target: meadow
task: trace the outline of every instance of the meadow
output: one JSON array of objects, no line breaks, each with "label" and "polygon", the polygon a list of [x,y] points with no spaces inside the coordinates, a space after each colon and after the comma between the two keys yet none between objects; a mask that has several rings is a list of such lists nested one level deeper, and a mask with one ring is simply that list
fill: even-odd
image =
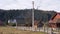
[{"label": "meadow", "polygon": [[0,34],[47,34],[43,32],[37,32],[29,31],[25,31],[18,29],[10,27],[0,27]]}]

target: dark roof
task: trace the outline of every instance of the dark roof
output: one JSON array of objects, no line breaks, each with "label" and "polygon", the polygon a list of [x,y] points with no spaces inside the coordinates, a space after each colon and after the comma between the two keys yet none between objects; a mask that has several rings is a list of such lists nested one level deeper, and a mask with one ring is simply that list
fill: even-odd
[{"label": "dark roof", "polygon": [[50,19],[53,20],[54,19],[57,14],[53,15],[54,16]]}]

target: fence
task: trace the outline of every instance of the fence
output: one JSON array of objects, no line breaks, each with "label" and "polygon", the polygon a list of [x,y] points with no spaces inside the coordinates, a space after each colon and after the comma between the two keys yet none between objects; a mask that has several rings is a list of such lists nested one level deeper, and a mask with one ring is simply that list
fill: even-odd
[{"label": "fence", "polygon": [[[38,27],[36,30],[31,27],[26,27],[22,26],[24,27],[21,26],[19,27],[17,27],[17,29],[24,30],[35,31],[45,32],[49,34],[55,33],[56,34],[60,32],[53,32],[51,28],[46,29],[48,28],[47,27],[43,28],[45,27]],[[16,27],[15,26],[15,28],[16,28]]]}]

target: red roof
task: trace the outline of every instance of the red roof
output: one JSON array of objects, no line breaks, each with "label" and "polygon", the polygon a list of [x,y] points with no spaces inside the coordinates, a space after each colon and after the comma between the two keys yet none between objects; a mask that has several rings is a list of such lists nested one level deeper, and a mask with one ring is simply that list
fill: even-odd
[{"label": "red roof", "polygon": [[48,22],[50,23],[57,23],[57,22],[60,18],[60,13],[57,13],[56,15],[52,17],[53,19]]}]

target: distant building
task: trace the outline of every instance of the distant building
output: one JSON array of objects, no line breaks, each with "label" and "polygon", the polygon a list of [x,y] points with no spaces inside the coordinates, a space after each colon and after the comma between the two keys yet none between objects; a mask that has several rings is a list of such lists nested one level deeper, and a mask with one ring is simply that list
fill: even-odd
[{"label": "distant building", "polygon": [[7,21],[9,22],[7,23],[16,23],[16,19],[11,19]]},{"label": "distant building", "polygon": [[49,22],[49,26],[52,28],[60,28],[60,13],[55,14],[52,18],[51,18]]}]

